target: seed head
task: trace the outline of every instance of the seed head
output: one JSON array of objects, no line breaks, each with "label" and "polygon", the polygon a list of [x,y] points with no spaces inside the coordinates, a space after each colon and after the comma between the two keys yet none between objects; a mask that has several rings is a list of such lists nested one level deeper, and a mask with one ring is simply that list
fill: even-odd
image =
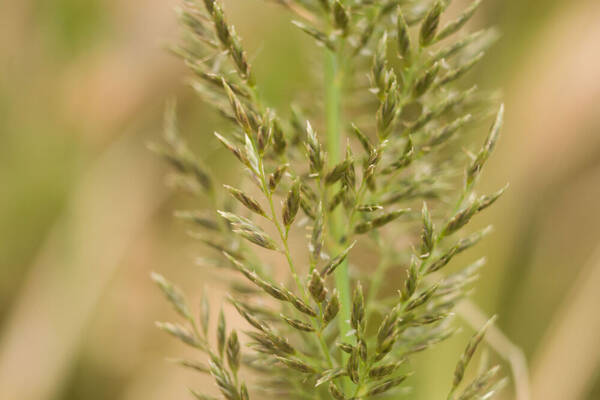
[{"label": "seed head", "polygon": [[338,255],[329,262],[322,270],[321,275],[324,276],[331,275],[340,264],[345,260],[349,253],[356,243],[356,241],[354,241],[345,249]]},{"label": "seed head", "polygon": [[239,369],[240,363],[240,345],[238,339],[237,333],[235,330],[231,332],[227,341],[226,352],[228,364],[235,375]]},{"label": "seed head", "polygon": [[302,321],[295,319],[290,318],[283,315],[281,315],[281,316],[287,324],[296,329],[300,331],[308,332],[312,332],[315,331],[314,327],[311,325]]},{"label": "seed head", "polygon": [[340,307],[339,298],[337,291],[335,288],[329,300],[325,309],[323,319],[325,324],[327,324],[333,320],[337,315],[339,311]]},{"label": "seed head", "polygon": [[421,235],[421,256],[424,257],[429,256],[434,246],[434,229],[430,214],[426,203],[423,203],[422,213],[422,217],[423,229]]},{"label": "seed head", "polygon": [[344,35],[347,35],[348,26],[350,18],[349,13],[339,0],[334,0],[334,11],[333,9],[334,16],[334,21],[337,28],[341,29]]},{"label": "seed head", "polygon": [[272,124],[272,136],[273,138],[274,150],[277,154],[282,155],[287,147],[287,143],[280,123],[277,119],[273,119]]},{"label": "seed head", "polygon": [[333,382],[330,382],[329,387],[328,385],[328,390],[331,396],[336,400],[346,400],[345,396],[344,395],[337,387]]},{"label": "seed head", "polygon": [[409,267],[407,271],[407,276],[402,293],[402,297],[405,301],[412,297],[417,287],[420,278],[418,268],[417,258],[413,256]]},{"label": "seed head", "polygon": [[341,179],[349,168],[353,161],[349,159],[347,159],[334,166],[333,169],[325,176],[325,182],[327,185],[331,185],[335,183]]},{"label": "seed head", "polygon": [[311,239],[309,247],[310,252],[311,256],[311,262],[315,264],[320,257],[323,246],[324,236],[324,222],[322,204],[323,203],[319,202],[315,215],[314,221],[311,234]]},{"label": "seed head", "polygon": [[[221,6],[218,2],[214,1],[212,3],[212,13],[213,23],[215,24],[215,28],[217,36],[221,43],[223,47],[228,48],[231,46],[231,34],[228,26],[226,22],[223,10]],[[209,6],[206,7],[209,8]]]},{"label": "seed head", "polygon": [[209,14],[213,14],[212,13],[214,9],[214,6],[215,0],[204,0],[205,7]]},{"label": "seed head", "polygon": [[431,86],[435,79],[440,69],[439,63],[434,63],[430,68],[426,70],[424,74],[417,80],[413,89],[413,95],[416,99],[426,93]]},{"label": "seed head", "polygon": [[311,275],[311,279],[308,286],[309,292],[315,301],[319,303],[323,303],[326,299],[327,291],[324,286],[324,281],[319,272],[315,268]]},{"label": "seed head", "polygon": [[494,148],[499,136],[500,130],[503,124],[504,114],[504,105],[501,105],[496,117],[496,119],[492,127],[484,145],[475,159],[472,163],[467,172],[467,186],[470,186],[478,176],[483,166],[489,157]]},{"label": "seed head", "polygon": [[346,371],[351,380],[356,384],[358,384],[360,380],[359,369],[359,353],[357,348],[354,349],[349,358],[346,365]]},{"label": "seed head", "polygon": [[251,211],[266,217],[266,215],[264,211],[258,202],[249,195],[235,188],[228,185],[224,185],[225,189],[236,199],[243,205]]},{"label": "seed head", "polygon": [[401,384],[406,380],[407,376],[401,376],[396,378],[390,379],[380,384],[371,387],[367,393],[367,396],[374,396],[379,394],[384,393],[393,388]]},{"label": "seed head", "polygon": [[456,388],[461,382],[464,376],[465,370],[467,366],[472,358],[478,346],[482,340],[487,330],[495,321],[496,317],[492,317],[470,340],[461,357],[456,367],[454,375],[453,388]]},{"label": "seed head", "polygon": [[309,160],[310,161],[311,171],[315,173],[321,173],[324,166],[324,157],[321,150],[321,146],[318,140],[316,133],[308,121],[306,130],[307,132],[306,149]]},{"label": "seed head", "polygon": [[234,306],[238,312],[250,325],[259,330],[265,332],[271,329],[262,321],[258,319],[253,315],[240,303],[234,299],[230,298],[229,300]]},{"label": "seed head", "polygon": [[352,302],[351,325],[357,331],[362,329],[364,321],[365,310],[364,305],[364,298],[361,284],[358,282],[355,289]]},{"label": "seed head", "polygon": [[393,373],[403,364],[403,360],[399,360],[401,361],[385,364],[371,368],[369,371],[369,377],[376,379],[380,379],[388,376]]},{"label": "seed head", "polygon": [[434,284],[425,290],[416,298],[408,303],[406,307],[406,311],[410,311],[426,303],[433,295],[438,288],[440,284]]},{"label": "seed head", "polygon": [[286,289],[286,293],[288,297],[288,300],[298,311],[311,317],[316,317],[317,315],[314,309],[303,300],[291,292]]},{"label": "seed head", "polygon": [[219,314],[217,330],[217,346],[219,354],[222,358],[224,350],[226,339],[226,322],[223,310],[221,309]]},{"label": "seed head", "polygon": [[427,14],[421,26],[420,33],[420,45],[424,47],[430,45],[433,41],[435,37],[439,23],[440,17],[443,10],[443,4],[441,1],[437,0]]},{"label": "seed head", "polygon": [[457,18],[449,23],[441,29],[437,36],[436,40],[441,40],[449,36],[459,30],[472,16],[480,5],[483,0],[475,0],[471,5],[464,10]]},{"label": "seed head", "polygon": [[204,347],[203,343],[188,329],[178,324],[157,322],[156,325],[158,328],[168,333],[182,341],[184,343],[193,347],[203,349]]},{"label": "seed head", "polygon": [[299,181],[296,181],[289,192],[285,201],[282,214],[283,214],[283,221],[285,226],[288,227],[292,224],[296,216],[300,206],[300,185]]},{"label": "seed head", "polygon": [[277,188],[283,176],[283,175],[288,168],[290,164],[283,164],[278,167],[273,173],[269,175],[269,189],[272,193]]},{"label": "seed head", "polygon": [[411,46],[410,37],[407,24],[405,20],[402,12],[400,7],[398,7],[397,26],[398,47],[400,55],[407,60],[410,56]]},{"label": "seed head", "polygon": [[302,373],[309,373],[311,374],[317,372],[312,367],[302,361],[298,359],[295,359],[283,357],[277,357],[278,360],[286,366]]},{"label": "seed head", "polygon": [[151,276],[153,280],[159,287],[163,292],[167,298],[172,304],[180,315],[187,319],[192,319],[191,313],[186,303],[185,297],[179,289],[170,282],[165,279],[162,275],[153,272]]}]

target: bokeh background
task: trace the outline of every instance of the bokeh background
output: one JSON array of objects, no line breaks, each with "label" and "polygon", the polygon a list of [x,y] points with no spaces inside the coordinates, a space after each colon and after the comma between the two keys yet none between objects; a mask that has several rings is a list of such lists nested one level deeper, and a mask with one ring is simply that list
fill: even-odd
[{"label": "bokeh background", "polygon": [[[164,362],[165,357],[185,354],[186,350],[153,327],[153,322],[174,316],[149,279],[149,272],[156,269],[178,283],[195,299],[206,284],[218,305],[220,292],[194,260],[204,249],[187,237],[184,225],[172,219],[172,210],[186,200],[172,193],[165,181],[166,169],[146,148],[146,143],[159,137],[166,98],[178,97],[183,130],[196,148],[222,175],[232,174],[209,134],[220,122],[184,85],[185,68],[163,48],[178,39],[174,7],[178,0],[24,0],[2,2],[0,24],[0,400],[187,399],[186,388],[207,386],[207,381]],[[596,0],[486,0],[473,25],[496,24],[503,36],[482,64],[468,76],[487,88],[502,87],[508,115],[503,137],[487,171],[483,189],[495,189],[510,181],[511,189],[482,219],[497,228],[471,255],[487,255],[489,262],[473,297],[486,313],[499,313],[498,327],[527,355],[533,400],[600,400],[600,3]],[[274,105],[287,105],[310,80],[310,73],[317,64],[311,42],[289,25],[289,16],[275,5],[256,0],[227,0],[228,13],[250,51],[267,99]],[[426,365],[433,380],[418,399],[441,398],[451,377],[450,371],[464,341],[441,348]]]}]

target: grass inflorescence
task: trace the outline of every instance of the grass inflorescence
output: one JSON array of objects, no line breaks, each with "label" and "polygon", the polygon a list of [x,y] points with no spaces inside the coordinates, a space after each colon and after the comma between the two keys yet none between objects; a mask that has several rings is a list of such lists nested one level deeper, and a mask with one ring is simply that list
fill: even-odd
[{"label": "grass inflorescence", "polygon": [[[207,361],[175,360],[180,365],[212,375],[221,394],[227,400],[263,399],[283,396],[288,399],[342,399],[393,398],[411,383],[413,354],[430,349],[453,335],[452,316],[455,305],[466,295],[482,264],[481,260],[450,274],[443,273],[454,257],[476,244],[490,229],[464,233],[466,224],[498,199],[505,189],[486,195],[475,194],[476,183],[495,146],[503,120],[503,106],[497,107],[492,95],[457,83],[481,58],[494,35],[487,30],[469,34],[458,33],[482,2],[477,0],[451,21],[443,23],[449,1],[276,0],[297,19],[293,23],[325,49],[325,121],[305,120],[295,107],[289,118],[264,103],[247,54],[221,3],[215,0],[185,0],[178,12],[185,34],[182,44],[172,49],[193,71],[192,87],[230,123],[227,134],[215,133],[215,137],[238,161],[247,178],[239,182],[221,183],[188,147],[176,128],[174,107],[167,110],[165,143],[154,147],[176,170],[182,183],[207,197],[212,208],[204,211],[182,211],[177,214],[205,233],[193,234],[217,254],[216,266],[234,271],[228,301],[248,324],[242,338],[227,326],[223,311],[212,327],[208,299],[204,299],[197,317],[180,290],[157,273],[152,276],[185,323],[158,323],[159,327],[206,355]],[[501,387],[497,366],[483,367],[473,379],[465,373],[489,323],[473,336],[449,377],[448,400],[487,399]],[[466,151],[462,147],[473,124],[493,114],[497,115],[487,136]],[[281,254],[277,270],[287,269],[288,279],[279,284],[264,259],[265,251]],[[399,269],[406,272],[392,293],[383,290],[383,282]],[[359,258],[366,251],[373,260],[361,268]],[[215,397],[191,391],[198,400]],[[304,256],[298,256],[298,242],[303,243]],[[413,244],[398,245],[400,237]],[[324,136],[315,128],[324,124]]]}]

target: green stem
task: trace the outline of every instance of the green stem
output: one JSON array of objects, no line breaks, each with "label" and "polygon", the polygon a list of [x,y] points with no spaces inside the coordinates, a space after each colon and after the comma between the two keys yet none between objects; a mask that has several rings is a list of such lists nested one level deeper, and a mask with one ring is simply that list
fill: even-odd
[{"label": "green stem", "polygon": [[[377,267],[373,276],[371,285],[368,293],[366,305],[370,305],[374,304],[387,271],[390,264],[390,259],[388,255],[384,254]],[[374,308],[368,306],[366,314],[366,320],[369,321]]]},{"label": "green stem", "polygon": [[[327,146],[328,162],[330,166],[336,165],[341,160],[341,103],[342,77],[338,55],[328,50],[325,57],[326,111],[326,142]],[[335,275],[336,286],[339,292],[341,308],[338,319],[340,334],[343,338],[349,330],[347,322],[350,317],[351,298],[350,280],[348,270],[348,264],[346,260],[337,269]],[[336,245],[341,249],[343,237],[343,222],[340,207],[332,213],[330,221],[330,231]]]},{"label": "green stem", "polygon": [[339,162],[341,156],[340,152],[341,138],[340,128],[341,116],[341,75],[339,69],[339,62],[337,54],[327,50],[326,57],[325,69],[326,92],[326,114],[327,136],[327,148],[330,165],[334,165]]}]

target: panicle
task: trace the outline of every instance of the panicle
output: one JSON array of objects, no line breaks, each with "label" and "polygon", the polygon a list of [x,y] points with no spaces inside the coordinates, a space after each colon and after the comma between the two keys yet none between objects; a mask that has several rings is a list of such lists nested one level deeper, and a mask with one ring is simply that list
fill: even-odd
[{"label": "panicle", "polygon": [[[492,229],[471,230],[467,227],[478,214],[497,202],[507,187],[490,194],[477,194],[474,188],[496,145],[504,118],[504,105],[499,106],[494,123],[479,148],[471,149],[472,130],[498,106],[495,98],[475,86],[465,87],[460,80],[477,66],[496,36],[492,29],[461,33],[483,1],[474,0],[452,18],[447,17],[448,0],[379,1],[365,0],[272,0],[293,15],[293,24],[326,54],[325,95],[309,92],[314,87],[309,81],[287,109],[268,104],[250,61],[257,57],[247,50],[221,0],[184,0],[178,13],[183,32],[182,44],[171,49],[191,71],[190,87],[224,119],[215,136],[197,140],[207,151],[219,142],[234,158],[228,183],[197,155],[179,133],[174,102],[170,102],[165,113],[164,142],[150,146],[173,167],[176,184],[208,208],[177,211],[175,216],[190,226],[190,235],[207,248],[198,263],[217,272],[219,287],[227,286],[227,302],[211,322],[213,309],[204,290],[196,310],[180,289],[156,272],[151,277],[174,308],[181,322],[156,323],[159,328],[203,354],[205,359],[175,359],[176,364],[212,376],[222,399],[231,400],[266,398],[358,400],[374,397],[397,398],[426,378],[411,379],[415,363],[410,362],[415,353],[430,350],[454,334],[456,305],[468,296],[484,260],[453,268],[462,254],[482,240]],[[469,381],[466,367],[474,360],[492,320],[472,337],[456,366],[448,400],[486,399],[498,392],[504,383],[497,367],[482,365]],[[227,322],[228,308],[236,311],[244,328]],[[195,399],[212,400],[217,398],[191,389]]]}]

